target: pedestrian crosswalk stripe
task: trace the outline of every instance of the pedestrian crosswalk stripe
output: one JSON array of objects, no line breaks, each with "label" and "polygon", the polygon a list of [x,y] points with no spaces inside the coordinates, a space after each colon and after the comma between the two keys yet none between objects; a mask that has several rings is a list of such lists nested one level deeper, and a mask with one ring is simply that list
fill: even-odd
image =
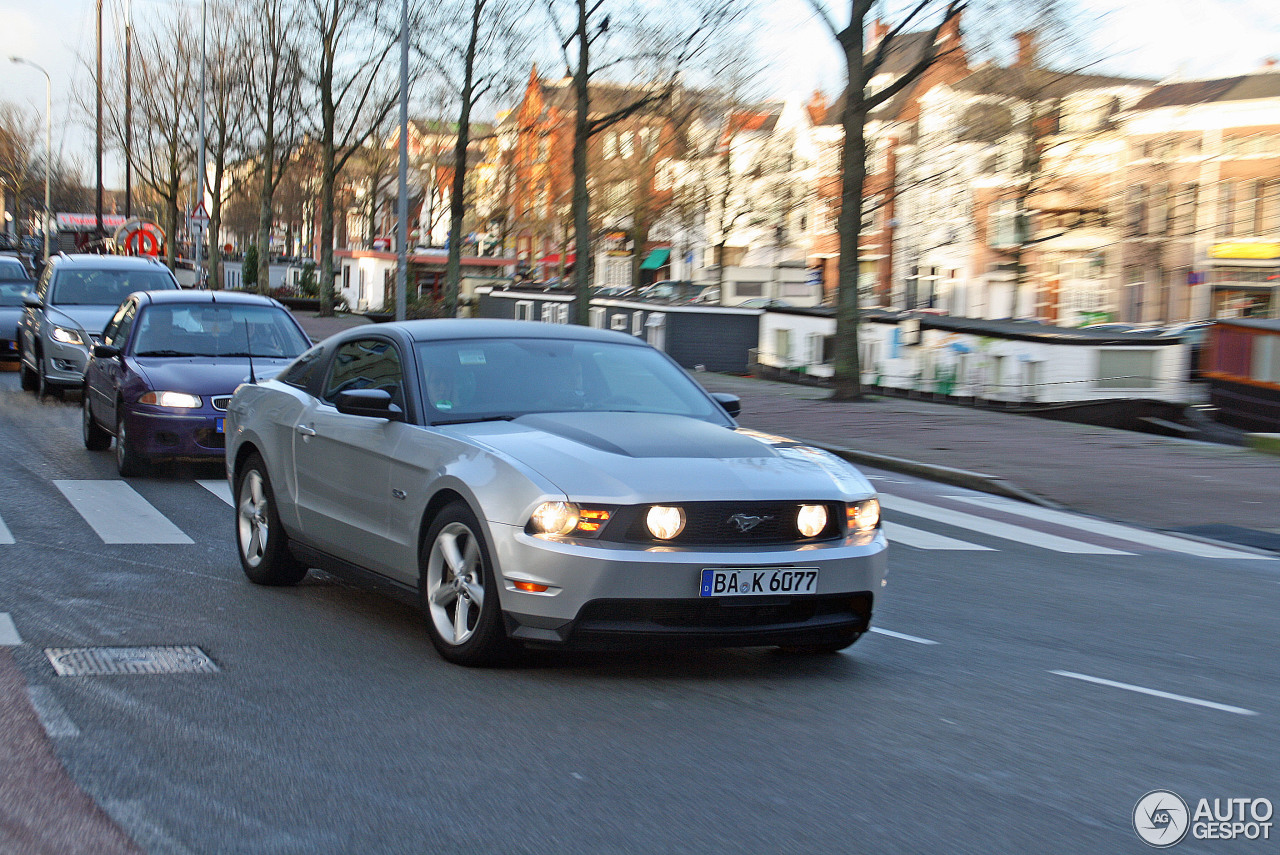
[{"label": "pedestrian crosswalk stripe", "polygon": [[892,543],[899,543],[919,549],[937,550],[994,551],[989,547],[974,544],[926,531],[883,520],[882,524],[886,538]]},{"label": "pedestrian crosswalk stripe", "polygon": [[221,499],[230,506],[234,507],[234,501],[228,481],[224,479],[197,480],[201,486]]},{"label": "pedestrian crosswalk stripe", "polygon": [[0,613],[0,646],[17,646],[22,644],[22,640],[9,613]]},{"label": "pedestrian crosswalk stripe", "polygon": [[104,542],[110,544],[191,544],[192,540],[126,482],[119,480],[54,480],[54,484]]},{"label": "pedestrian crosswalk stripe", "polygon": [[6,525],[2,517],[0,517],[0,544],[12,544],[16,542],[12,534]]},{"label": "pedestrian crosswalk stripe", "polygon": [[882,507],[913,516],[936,521],[1005,539],[1058,552],[1073,554],[1128,555],[1132,553],[1070,539],[999,521],[993,520],[959,511],[882,493],[879,498]]},{"label": "pedestrian crosswalk stripe", "polygon": [[1273,559],[1276,557],[1220,547],[1214,545],[1092,518],[1046,508],[999,497],[987,496],[956,496],[946,497],[1011,514],[1061,525],[1141,545],[1208,558],[1255,559]]}]

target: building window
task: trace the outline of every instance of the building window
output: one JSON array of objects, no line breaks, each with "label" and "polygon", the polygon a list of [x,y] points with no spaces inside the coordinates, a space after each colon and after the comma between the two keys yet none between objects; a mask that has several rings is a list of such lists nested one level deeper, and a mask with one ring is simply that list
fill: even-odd
[{"label": "building window", "polygon": [[532,301],[516,301],[515,307],[514,320],[533,320],[533,307],[534,305]]},{"label": "building window", "polygon": [[603,329],[604,327],[606,310],[602,307],[591,307],[589,310],[589,327],[596,329]]},{"label": "building window", "polygon": [[644,314],[641,312],[635,312],[631,318],[631,334],[635,336],[639,336],[643,333]]},{"label": "building window", "polygon": [[1261,212],[1260,232],[1273,236],[1280,234],[1280,180],[1270,180],[1263,183],[1260,194]]},{"label": "building window", "polygon": [[1148,350],[1105,350],[1099,351],[1098,372],[1095,387],[1101,389],[1150,389],[1156,387],[1155,368],[1155,352]]},{"label": "building window", "polygon": [[544,323],[554,323],[555,313],[555,304],[547,302],[542,304],[540,314],[540,320]]},{"label": "building window", "polygon": [[817,333],[810,333],[806,335],[806,350],[807,352],[806,363],[810,365],[826,364],[825,353],[825,345],[827,337]]},{"label": "building window", "polygon": [[777,329],[774,333],[774,344],[775,356],[781,366],[785,367],[791,365],[791,335],[792,331],[788,329]]},{"label": "building window", "polygon": [[626,330],[628,325],[628,315],[621,313],[615,313],[610,318],[610,330],[622,332]]}]

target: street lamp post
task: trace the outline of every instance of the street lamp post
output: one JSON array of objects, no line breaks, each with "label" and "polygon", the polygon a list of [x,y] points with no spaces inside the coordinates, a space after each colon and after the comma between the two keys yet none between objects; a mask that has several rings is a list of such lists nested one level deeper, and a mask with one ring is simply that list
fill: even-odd
[{"label": "street lamp post", "polygon": [[45,197],[44,201],[45,213],[43,226],[44,244],[44,261],[48,262],[50,255],[50,224],[52,219],[51,206],[50,176],[52,151],[51,146],[51,78],[47,71],[39,65],[22,57],[14,56],[10,58],[13,63],[27,65],[41,72],[46,77],[46,112],[45,116],[46,132],[45,175]]}]

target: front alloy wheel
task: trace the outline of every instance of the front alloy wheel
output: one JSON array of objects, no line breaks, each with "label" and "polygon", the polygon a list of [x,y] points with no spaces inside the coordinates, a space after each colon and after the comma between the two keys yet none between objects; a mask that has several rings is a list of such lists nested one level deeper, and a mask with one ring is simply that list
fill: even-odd
[{"label": "front alloy wheel", "polygon": [[432,642],[443,657],[452,662],[465,665],[487,665],[501,661],[509,651],[510,643],[502,627],[496,582],[477,520],[468,507],[460,502],[445,508],[433,523],[424,541],[420,561],[421,573],[420,590]]},{"label": "front alloy wheel", "polygon": [[139,453],[127,434],[126,419],[122,411],[117,420],[115,436],[115,454],[118,472],[121,477],[131,477],[144,474],[147,464],[146,459]]}]

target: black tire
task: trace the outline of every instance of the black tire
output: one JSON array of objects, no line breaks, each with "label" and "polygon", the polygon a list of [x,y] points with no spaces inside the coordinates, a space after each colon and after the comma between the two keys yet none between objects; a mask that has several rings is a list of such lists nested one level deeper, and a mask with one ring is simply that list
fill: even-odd
[{"label": "black tire", "polygon": [[24,391],[33,392],[37,390],[38,386],[38,380],[35,372],[26,365],[22,360],[22,342],[20,337],[19,343],[20,378],[21,388]]},{"label": "black tire", "polygon": [[821,644],[803,645],[794,645],[782,646],[778,648],[780,652],[793,655],[823,655],[837,653],[850,647],[861,637],[863,633],[854,633],[851,637],[843,640]]},{"label": "black tire", "polygon": [[432,643],[443,658],[453,663],[466,666],[487,666],[507,662],[516,648],[504,629],[494,568],[476,516],[464,502],[454,502],[443,509],[428,528],[419,551],[420,599]]},{"label": "black tire", "polygon": [[93,451],[103,451],[109,448],[112,440],[111,434],[99,426],[93,418],[90,403],[90,396],[86,385],[82,395],[82,437],[86,449]]},{"label": "black tire", "polygon": [[122,404],[117,406],[120,411],[117,418],[115,437],[115,454],[118,472],[121,477],[132,477],[144,474],[149,467],[149,462],[145,456],[141,455],[128,437]]},{"label": "black tire", "polygon": [[308,568],[292,556],[288,548],[288,540],[279,519],[274,496],[265,465],[259,454],[252,454],[235,475],[235,500],[237,551],[246,576],[254,584],[270,586],[289,586],[298,584],[307,574]]}]

